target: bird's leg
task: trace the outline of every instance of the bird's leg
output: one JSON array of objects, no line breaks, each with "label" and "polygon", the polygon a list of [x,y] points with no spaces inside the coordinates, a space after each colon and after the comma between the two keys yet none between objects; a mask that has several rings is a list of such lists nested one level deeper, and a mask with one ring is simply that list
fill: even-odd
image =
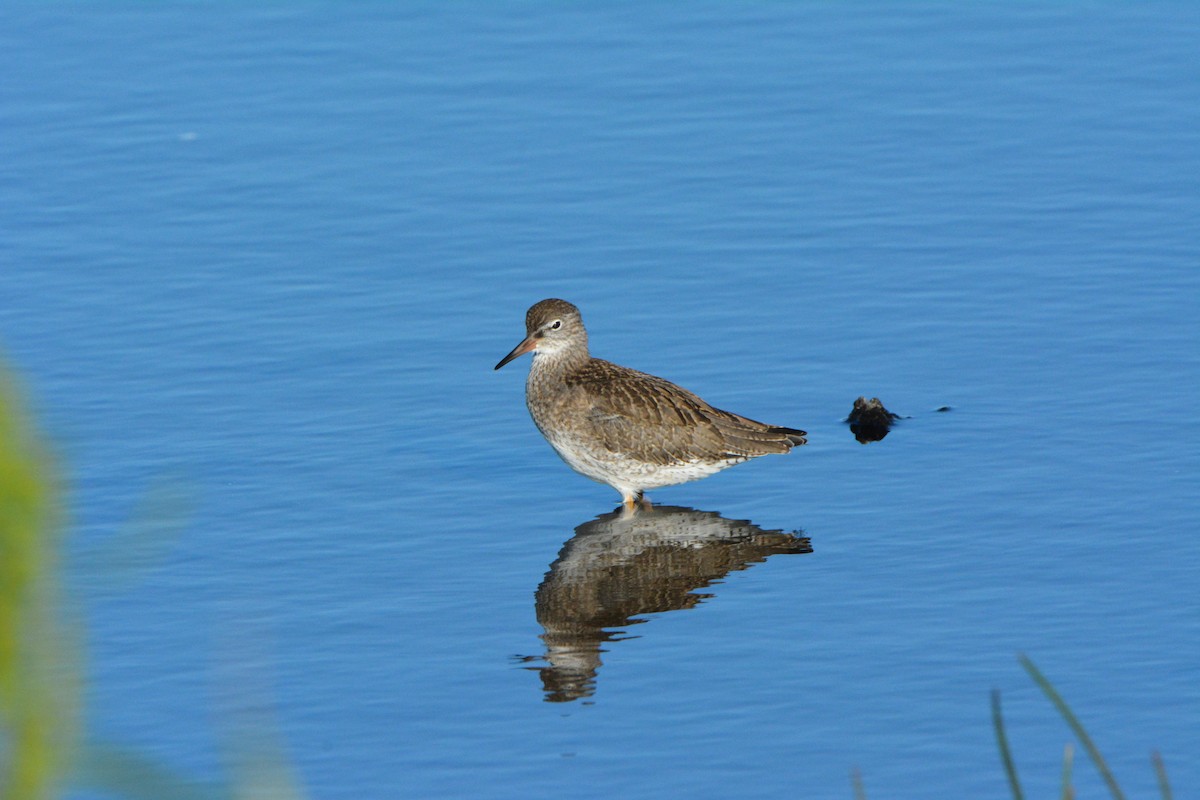
[{"label": "bird's leg", "polygon": [[641,504],[642,508],[647,511],[652,510],[653,506],[649,498],[644,496],[642,493],[639,497]]},{"label": "bird's leg", "polygon": [[626,512],[631,513],[641,508],[647,509],[651,508],[649,501],[645,499],[643,491],[634,491],[636,492],[623,493],[623,505]]}]

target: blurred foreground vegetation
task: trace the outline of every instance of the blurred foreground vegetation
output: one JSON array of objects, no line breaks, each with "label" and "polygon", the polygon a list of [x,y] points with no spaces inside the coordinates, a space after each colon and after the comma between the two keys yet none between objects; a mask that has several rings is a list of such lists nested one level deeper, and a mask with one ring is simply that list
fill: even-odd
[{"label": "blurred foreground vegetation", "polygon": [[[270,721],[238,726],[228,738],[230,779],[201,782],[182,777],[129,748],[85,738],[81,732],[82,636],[70,617],[60,583],[63,530],[62,491],[55,464],[26,412],[12,376],[0,366],[0,800],[50,800],[77,788],[114,797],[180,800],[219,798],[266,798],[282,800],[304,797]],[[132,536],[120,537],[109,546],[120,549],[134,543],[145,544],[146,531],[163,527],[142,524]],[[97,562],[113,567],[123,562],[119,554]]]},{"label": "blurred foreground vegetation", "polygon": [[0,367],[0,798],[19,800],[56,796],[70,763],[79,715],[78,657],[62,614],[57,580],[61,522],[58,514],[60,488],[52,476],[56,473],[45,450],[24,413],[11,378]]}]

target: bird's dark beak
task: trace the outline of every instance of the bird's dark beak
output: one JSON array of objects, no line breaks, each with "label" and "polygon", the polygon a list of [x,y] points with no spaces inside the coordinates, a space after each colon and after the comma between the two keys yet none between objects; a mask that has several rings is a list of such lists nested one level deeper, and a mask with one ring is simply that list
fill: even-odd
[{"label": "bird's dark beak", "polygon": [[535,349],[537,341],[532,334],[523,340],[494,367],[494,370],[498,370],[511,361],[522,355]]}]

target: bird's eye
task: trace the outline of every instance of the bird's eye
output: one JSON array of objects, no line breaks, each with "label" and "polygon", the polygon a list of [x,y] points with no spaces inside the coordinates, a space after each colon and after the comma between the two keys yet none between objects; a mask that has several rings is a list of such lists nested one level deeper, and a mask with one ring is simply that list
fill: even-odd
[{"label": "bird's eye", "polygon": [[562,326],[562,320],[555,320],[550,326],[550,330],[559,330]]}]

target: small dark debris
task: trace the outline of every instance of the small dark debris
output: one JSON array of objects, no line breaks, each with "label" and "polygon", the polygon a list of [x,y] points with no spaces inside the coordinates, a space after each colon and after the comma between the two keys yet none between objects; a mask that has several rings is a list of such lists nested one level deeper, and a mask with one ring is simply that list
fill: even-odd
[{"label": "small dark debris", "polygon": [[878,398],[867,399],[860,396],[854,403],[852,410],[846,420],[857,441],[864,444],[881,440],[885,438],[894,422],[899,416],[887,410]]},{"label": "small dark debris", "polygon": [[937,407],[936,412],[940,413],[949,412],[952,408],[949,406],[942,406],[938,408]]}]

